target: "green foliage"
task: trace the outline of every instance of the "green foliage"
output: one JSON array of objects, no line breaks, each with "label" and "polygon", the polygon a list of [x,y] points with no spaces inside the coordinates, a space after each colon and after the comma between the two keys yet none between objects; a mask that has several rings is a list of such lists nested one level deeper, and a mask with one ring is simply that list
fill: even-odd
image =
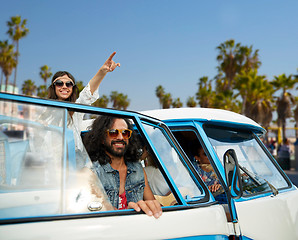
[{"label": "green foliage", "polygon": [[[206,76],[199,78],[198,85],[198,89],[195,95],[197,102],[195,101],[194,97],[189,97],[186,104],[189,107],[196,107],[197,103],[202,107],[224,109],[229,110],[243,114],[253,119],[267,129],[272,122],[273,111],[277,110],[278,116],[278,124],[284,127],[287,119],[293,114],[298,126],[298,97],[292,96],[289,90],[294,89],[298,82],[298,75],[294,75],[286,76],[284,73],[279,76],[274,76],[274,80],[270,81],[263,75],[258,75],[258,69],[261,65],[258,54],[260,50],[253,50],[253,46],[244,46],[240,43],[237,43],[232,39],[220,44],[216,49],[219,52],[216,58],[219,64],[217,67],[218,73],[212,80]],[[158,98],[160,103],[163,108],[169,108],[172,101],[171,94],[165,92],[163,87],[160,84],[156,89],[155,93]],[[275,102],[274,95],[279,90],[283,90],[281,95]],[[176,107],[176,99],[172,104]],[[296,106],[296,108],[292,112],[291,108]],[[285,131],[283,135],[285,138]]]},{"label": "green foliage", "polygon": [[9,28],[7,32],[7,33],[11,38],[13,41],[17,42],[22,38],[26,36],[29,32],[29,29],[26,28],[27,19],[21,20],[21,16],[17,16],[11,17],[10,21],[7,21],[7,25]]},{"label": "green foliage", "polygon": [[272,120],[272,112],[273,110],[271,102],[273,102],[273,97],[274,90],[272,86],[266,78],[266,76],[260,75],[257,74],[257,70],[251,70],[249,71],[242,71],[241,74],[237,75],[236,80],[235,88],[239,91],[239,95],[241,96],[242,100],[242,114],[243,114],[249,117],[263,125],[267,128]]},{"label": "green foliage", "polygon": [[29,33],[29,29],[27,28],[26,27],[27,20],[26,19],[22,20],[21,17],[21,16],[16,15],[18,16],[11,17],[10,21],[7,21],[7,25],[9,28],[7,32],[7,33],[11,39],[12,39],[15,44],[16,48],[16,61],[14,78],[14,86],[16,86],[17,70],[18,61],[19,51],[19,40],[24,37]]},{"label": "green foliage", "polygon": [[97,101],[92,104],[92,105],[97,107],[106,108],[107,108],[109,102],[109,98],[105,95],[102,95],[99,99],[95,100]]},{"label": "green foliage", "polygon": [[197,99],[200,106],[205,108],[212,107],[214,103],[215,99],[215,93],[212,89],[212,80],[209,80],[207,76],[203,76],[205,77],[200,78],[198,83],[199,87],[197,92],[196,95],[196,99]]},{"label": "green foliage", "polygon": [[110,95],[110,100],[114,109],[122,110],[126,110],[130,103],[130,99],[129,101],[128,96],[123,94],[124,93],[119,93],[116,91],[112,91]]},{"label": "green foliage", "polygon": [[37,96],[41,98],[47,98],[48,94],[47,87],[46,85],[40,85],[37,89]]},{"label": "green foliage", "polygon": [[282,90],[280,97],[278,97],[276,102],[278,119],[277,117],[277,124],[282,127],[283,137],[284,140],[286,137],[286,119],[291,117],[293,112],[294,118],[295,116],[295,111],[296,110],[292,111],[292,105],[295,105],[295,99],[288,90],[293,89],[298,82],[297,77],[292,75],[287,76],[284,74],[282,74],[278,76],[274,76],[274,78],[272,82],[271,83],[275,91]]},{"label": "green foliage", "polygon": [[14,47],[13,45],[8,43],[8,40],[4,41],[0,41],[0,66],[6,78],[5,91],[7,91],[7,87],[9,83],[9,78],[12,73],[13,69],[16,67],[17,63],[17,54],[18,53],[14,52]]},{"label": "green foliage", "polygon": [[174,100],[172,104],[172,107],[175,108],[179,108],[183,107],[183,104],[180,100],[180,98],[178,98]]},{"label": "green foliage", "polygon": [[162,104],[163,100],[162,100],[164,96],[165,92],[164,88],[160,85],[158,86],[157,87],[155,93],[159,100],[160,105],[162,106]]},{"label": "green foliage", "polygon": [[196,101],[195,101],[194,97],[189,97],[187,101],[187,107],[196,107],[197,105]]},{"label": "green foliage", "polygon": [[49,79],[52,75],[51,68],[49,66],[45,65],[41,66],[43,67],[40,67],[40,73],[39,71],[40,76],[44,81],[45,85],[47,85],[46,82],[47,84],[47,79]]},{"label": "green foliage", "polygon": [[22,86],[22,93],[25,95],[33,96],[37,89],[37,87],[34,82],[30,79],[29,79],[25,81]]},{"label": "green foliage", "polygon": [[161,106],[164,109],[172,107],[170,106],[177,107],[182,107],[183,105],[183,103],[181,103],[180,98],[177,98],[177,99],[173,101],[172,95],[169,93],[165,93],[165,88],[164,90],[163,86],[159,85],[160,86],[157,86],[155,93],[158,98],[159,98],[159,102]]},{"label": "green foliage", "polygon": [[80,92],[84,89],[84,85],[82,81],[78,81],[77,80],[76,85],[78,88],[79,92]]},{"label": "green foliage", "polygon": [[282,89],[283,93],[282,94],[293,88],[296,83],[298,83],[297,77],[293,76],[294,75],[289,75],[288,77],[284,74],[282,74],[278,76],[274,76],[274,78],[272,82],[271,83],[275,89],[277,91],[281,89]]}]

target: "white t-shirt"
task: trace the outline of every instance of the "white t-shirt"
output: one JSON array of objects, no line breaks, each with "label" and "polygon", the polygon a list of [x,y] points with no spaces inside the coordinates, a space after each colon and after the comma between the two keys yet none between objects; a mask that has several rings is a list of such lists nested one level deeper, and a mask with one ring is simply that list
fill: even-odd
[{"label": "white t-shirt", "polygon": [[148,166],[144,168],[146,173],[149,185],[154,195],[158,195],[163,196],[167,195],[170,191],[169,187],[161,173],[159,169],[152,166]]}]

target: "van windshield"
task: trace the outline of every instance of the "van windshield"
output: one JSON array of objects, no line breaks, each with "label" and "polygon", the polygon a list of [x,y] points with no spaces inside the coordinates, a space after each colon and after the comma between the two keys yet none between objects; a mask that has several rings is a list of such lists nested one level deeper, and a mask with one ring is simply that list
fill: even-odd
[{"label": "van windshield", "polygon": [[[288,183],[287,182],[275,166],[272,161],[258,142],[255,136],[251,131],[247,131],[206,125],[204,128],[207,135],[222,164],[223,162],[223,155],[227,149],[234,149],[236,153],[240,165],[242,169],[240,169],[243,178],[244,196],[260,192],[271,191],[266,181],[272,184],[275,188],[280,189],[288,187]],[[247,176],[246,170],[258,179],[257,183]]]}]

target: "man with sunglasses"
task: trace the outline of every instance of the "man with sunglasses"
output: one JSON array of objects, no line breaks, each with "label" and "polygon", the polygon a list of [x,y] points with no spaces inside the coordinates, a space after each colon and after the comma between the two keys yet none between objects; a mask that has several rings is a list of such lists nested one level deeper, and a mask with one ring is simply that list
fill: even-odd
[{"label": "man with sunglasses", "polygon": [[94,121],[90,131],[84,137],[84,143],[87,151],[93,163],[94,169],[97,173],[111,202],[115,209],[126,209],[130,208],[134,209],[138,212],[142,210],[148,215],[157,218],[161,217],[162,211],[161,206],[154,196],[149,186],[146,174],[139,160],[140,155],[139,153],[140,145],[133,130],[131,122],[127,119],[122,119],[105,116],[101,116]]}]

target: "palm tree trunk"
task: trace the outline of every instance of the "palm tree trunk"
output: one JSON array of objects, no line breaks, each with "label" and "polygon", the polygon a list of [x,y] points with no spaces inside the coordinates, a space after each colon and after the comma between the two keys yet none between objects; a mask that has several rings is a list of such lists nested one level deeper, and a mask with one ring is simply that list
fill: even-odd
[{"label": "palm tree trunk", "polygon": [[14,73],[14,83],[13,90],[13,94],[15,94],[16,85],[17,71],[18,61],[19,47],[19,43],[17,40],[16,45],[17,46],[16,53],[17,53],[16,56],[16,65]]},{"label": "palm tree trunk", "polygon": [[246,102],[247,96],[246,93],[243,97],[242,107],[241,112],[241,114],[245,115],[246,111]]},{"label": "palm tree trunk", "polygon": [[0,89],[0,93],[2,90],[3,78],[4,74],[2,70],[1,72],[1,78]]},{"label": "palm tree trunk", "polygon": [[14,76],[14,81],[13,88],[13,92],[15,95],[16,83],[17,69],[17,64],[15,69]]},{"label": "palm tree trunk", "polygon": [[5,87],[5,92],[7,92],[8,88],[8,76],[6,76]]}]

